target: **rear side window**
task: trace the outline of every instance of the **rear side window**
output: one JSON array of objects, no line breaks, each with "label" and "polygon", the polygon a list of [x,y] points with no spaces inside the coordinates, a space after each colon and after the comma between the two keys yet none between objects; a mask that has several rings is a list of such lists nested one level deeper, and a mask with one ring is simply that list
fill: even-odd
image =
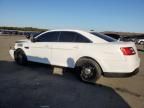
[{"label": "rear side window", "polygon": [[73,32],[61,32],[59,39],[59,42],[73,42],[76,37],[76,34]]},{"label": "rear side window", "polygon": [[109,42],[113,42],[117,40],[113,38],[103,34],[95,32],[92,32],[90,33],[104,40]]},{"label": "rear side window", "polygon": [[79,34],[78,33],[75,39],[75,42],[86,43],[90,43],[91,41],[87,38]]},{"label": "rear side window", "polygon": [[35,40],[38,42],[57,42],[58,40],[59,32],[47,32],[49,33],[45,33],[40,36]]}]

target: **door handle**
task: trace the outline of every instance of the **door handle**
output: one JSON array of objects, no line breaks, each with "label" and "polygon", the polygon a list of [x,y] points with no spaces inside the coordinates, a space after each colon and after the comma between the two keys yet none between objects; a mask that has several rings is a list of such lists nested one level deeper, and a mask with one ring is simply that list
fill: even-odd
[{"label": "door handle", "polygon": [[26,49],[29,49],[29,47],[27,46],[23,47]]},{"label": "door handle", "polygon": [[76,49],[79,47],[77,46],[72,47]]},{"label": "door handle", "polygon": [[46,48],[49,48],[49,45],[45,45]]}]

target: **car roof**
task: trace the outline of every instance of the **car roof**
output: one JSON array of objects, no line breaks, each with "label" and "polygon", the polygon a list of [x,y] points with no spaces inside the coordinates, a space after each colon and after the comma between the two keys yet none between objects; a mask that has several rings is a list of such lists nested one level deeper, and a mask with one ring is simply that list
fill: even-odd
[{"label": "car roof", "polygon": [[49,30],[52,31],[59,31],[60,32],[65,31],[72,32],[85,33],[87,31],[73,29],[57,29],[53,30]]}]

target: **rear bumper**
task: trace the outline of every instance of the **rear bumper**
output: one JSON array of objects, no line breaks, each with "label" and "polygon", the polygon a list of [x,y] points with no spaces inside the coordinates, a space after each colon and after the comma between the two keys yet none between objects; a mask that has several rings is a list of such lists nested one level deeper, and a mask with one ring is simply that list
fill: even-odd
[{"label": "rear bumper", "polygon": [[128,77],[136,75],[139,71],[139,68],[135,69],[133,72],[127,73],[115,73],[103,72],[103,76],[108,77],[117,77],[115,78],[124,77]]}]

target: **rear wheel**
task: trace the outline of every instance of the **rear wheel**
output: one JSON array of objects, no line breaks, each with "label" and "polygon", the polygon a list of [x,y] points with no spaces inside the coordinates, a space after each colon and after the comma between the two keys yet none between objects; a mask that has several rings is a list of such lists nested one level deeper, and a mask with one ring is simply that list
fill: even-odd
[{"label": "rear wheel", "polygon": [[94,83],[100,78],[102,72],[101,68],[98,63],[91,59],[85,58],[83,58],[79,60],[76,65],[76,70],[78,74],[82,81]]},{"label": "rear wheel", "polygon": [[20,49],[19,49],[15,51],[14,56],[16,63],[21,65],[25,65],[27,62],[27,58],[24,52]]}]

